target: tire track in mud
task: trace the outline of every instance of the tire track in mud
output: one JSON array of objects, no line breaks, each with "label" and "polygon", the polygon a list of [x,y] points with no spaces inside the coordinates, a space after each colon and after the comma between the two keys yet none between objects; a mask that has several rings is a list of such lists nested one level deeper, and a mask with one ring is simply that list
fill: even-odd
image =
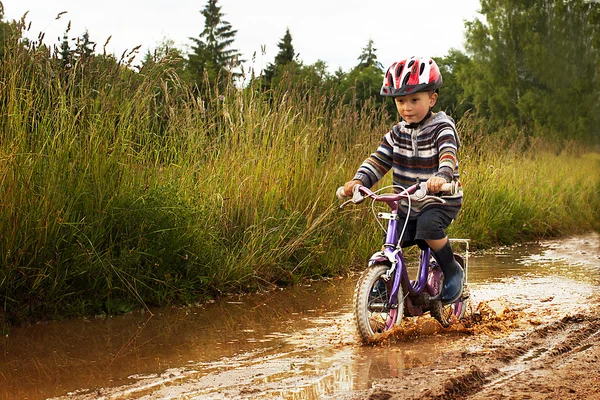
[{"label": "tire track in mud", "polygon": [[[439,400],[449,400],[471,398],[490,398],[485,396],[501,395],[503,387],[510,381],[519,378],[522,374],[532,371],[559,366],[569,360],[578,353],[586,350],[600,342],[600,317],[596,317],[585,314],[577,314],[572,316],[567,316],[556,322],[536,329],[524,338],[514,339],[482,357],[476,353],[470,355],[463,353],[463,357],[470,363],[469,371],[449,378],[443,383],[441,392],[424,392],[418,399]],[[527,379],[527,384],[530,390],[539,392],[541,388]],[[477,365],[487,365],[481,368]]]},{"label": "tire track in mud", "polygon": [[[396,399],[427,400],[500,399],[504,398],[519,399],[556,399],[556,388],[545,387],[542,375],[551,373],[562,367],[567,368],[569,362],[577,363],[577,357],[594,347],[600,347],[600,316],[582,313],[564,317],[560,320],[534,329],[517,337],[505,338],[498,344],[489,344],[479,351],[444,354],[442,362],[446,362],[446,368],[434,372],[416,369],[405,376],[405,384],[402,388],[386,389],[386,381],[368,394],[368,400],[392,400]],[[563,389],[575,399],[589,398],[600,399],[600,392],[593,391],[590,398],[567,385]],[[517,395],[511,392],[516,386],[519,390]],[[411,385],[416,379],[420,381],[418,385]],[[600,375],[600,369],[595,373]],[[452,369],[458,365],[462,367]]]}]

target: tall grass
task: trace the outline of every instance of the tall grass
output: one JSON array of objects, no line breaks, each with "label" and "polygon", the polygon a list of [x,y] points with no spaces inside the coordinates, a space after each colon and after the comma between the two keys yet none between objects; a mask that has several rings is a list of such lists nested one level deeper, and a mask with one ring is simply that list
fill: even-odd
[{"label": "tall grass", "polygon": [[460,127],[465,139],[465,145],[461,155],[461,181],[465,190],[465,202],[459,218],[449,232],[453,235],[471,237],[479,247],[484,247],[585,232],[600,228],[600,154],[596,152],[586,152],[583,145],[567,141],[560,144],[548,143],[545,139],[527,137],[509,128],[494,135],[486,135],[481,132],[485,125],[484,121],[468,118],[463,120]]},{"label": "tall grass", "polygon": [[[385,113],[369,104],[360,109],[332,101],[331,95],[311,92],[290,84],[264,94],[251,84],[244,91],[231,87],[222,92],[193,90],[177,78],[167,60],[137,72],[111,57],[99,56],[78,62],[66,73],[57,73],[57,66],[44,47],[25,48],[9,42],[1,68],[0,103],[0,287],[0,317],[11,323],[47,317],[126,312],[134,307],[186,303],[225,293],[254,290],[277,284],[288,284],[303,278],[336,275],[361,264],[382,238],[365,207],[339,212],[334,189],[350,178],[359,164],[375,147],[389,126]],[[507,150],[497,151],[505,141],[482,133],[481,121],[472,119],[459,126],[465,143],[462,153],[466,204],[451,233],[472,238],[480,247],[598,228],[599,203],[598,156],[562,149],[559,153],[536,141],[526,145],[518,134]]]}]

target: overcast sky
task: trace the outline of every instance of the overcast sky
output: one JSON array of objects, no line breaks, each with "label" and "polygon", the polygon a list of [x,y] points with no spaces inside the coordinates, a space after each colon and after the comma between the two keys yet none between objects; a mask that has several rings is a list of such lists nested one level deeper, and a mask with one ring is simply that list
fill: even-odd
[{"label": "overcast sky", "polygon": [[[305,64],[311,64],[320,59],[326,62],[331,72],[340,68],[347,72],[358,63],[357,58],[370,39],[374,41],[379,61],[386,67],[400,57],[411,55],[445,56],[450,48],[464,48],[464,20],[474,20],[480,7],[479,0],[386,0],[220,0],[221,11],[225,14],[224,19],[238,32],[233,47],[241,51],[248,64],[258,70],[273,60],[278,51],[277,45],[289,27],[296,52]],[[89,31],[91,40],[98,43],[97,51],[101,51],[106,39],[112,35],[107,51],[120,57],[123,51],[142,45],[141,54],[155,47],[166,38],[174,41],[175,45],[187,52],[191,43],[188,37],[198,37],[204,27],[204,18],[200,12],[208,0],[94,0],[3,0],[6,20],[19,19],[29,10],[26,20],[32,24],[27,36],[35,40],[40,32],[45,32],[45,44],[53,45],[60,41],[69,21],[73,22],[70,37],[81,36],[85,30]],[[58,20],[54,19],[61,11],[68,11]],[[267,51],[264,56],[261,50],[263,45]],[[255,63],[251,63],[255,52]]]}]

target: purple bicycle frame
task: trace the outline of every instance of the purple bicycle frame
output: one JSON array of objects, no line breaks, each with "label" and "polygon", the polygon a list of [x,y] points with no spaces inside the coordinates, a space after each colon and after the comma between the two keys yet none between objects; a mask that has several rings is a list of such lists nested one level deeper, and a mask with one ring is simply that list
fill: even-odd
[{"label": "purple bicycle frame", "polygon": [[388,260],[395,258],[396,262],[396,269],[394,273],[394,278],[392,290],[389,302],[392,306],[398,305],[398,290],[402,281],[406,282],[406,287],[409,289],[407,295],[417,295],[423,292],[427,286],[428,269],[431,252],[429,248],[422,251],[419,268],[418,280],[414,281],[410,280],[401,248],[397,248],[399,239],[397,230],[398,226],[398,205],[395,201],[394,203],[388,203],[395,218],[389,220],[385,243],[382,250]]}]

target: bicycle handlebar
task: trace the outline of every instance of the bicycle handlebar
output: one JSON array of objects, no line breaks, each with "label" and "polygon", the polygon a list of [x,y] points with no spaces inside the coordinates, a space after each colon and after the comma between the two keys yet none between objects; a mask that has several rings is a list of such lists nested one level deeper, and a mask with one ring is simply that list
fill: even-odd
[{"label": "bicycle handlebar", "polygon": [[[389,203],[398,201],[403,198],[407,198],[411,195],[415,195],[419,199],[425,198],[428,194],[425,181],[411,186],[398,193],[392,194],[384,194],[380,195],[373,192],[370,189],[358,184],[353,187],[353,195],[350,197],[345,195],[345,191],[343,186],[338,188],[336,191],[336,196],[341,200],[349,199],[340,206],[341,209],[350,202],[357,204],[365,200],[365,198],[370,197],[375,201],[379,201]],[[456,192],[458,185],[454,182],[442,184],[440,192],[448,192],[452,194]]]}]

